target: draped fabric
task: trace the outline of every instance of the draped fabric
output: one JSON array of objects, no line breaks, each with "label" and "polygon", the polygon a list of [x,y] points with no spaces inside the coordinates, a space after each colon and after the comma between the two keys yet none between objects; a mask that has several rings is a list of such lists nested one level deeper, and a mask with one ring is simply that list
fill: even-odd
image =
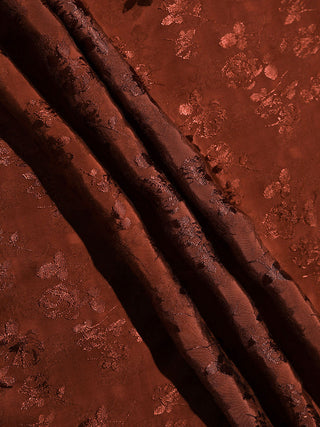
[{"label": "draped fabric", "polygon": [[1,190],[0,329],[0,426],[105,426],[115,424],[134,426],[320,426],[320,336],[318,283],[320,261],[317,225],[318,152],[316,148],[318,125],[319,78],[317,68],[320,46],[319,23],[320,9],[313,1],[234,1],[218,2],[182,0],[158,1],[0,0],[0,164]]}]

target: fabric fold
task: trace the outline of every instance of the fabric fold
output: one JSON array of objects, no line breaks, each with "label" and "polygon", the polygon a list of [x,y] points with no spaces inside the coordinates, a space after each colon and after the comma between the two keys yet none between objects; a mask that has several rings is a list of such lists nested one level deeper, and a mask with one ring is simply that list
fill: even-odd
[{"label": "fabric fold", "polygon": [[[123,261],[141,281],[153,301],[154,307],[180,352],[195,371],[227,418],[231,425],[242,426],[270,425],[253,393],[234,365],[229,361],[217,342],[208,329],[189,297],[181,292],[181,287],[153,246],[142,224],[133,207],[109,175],[94,158],[85,145],[33,89],[3,54],[0,58],[1,65],[0,80],[1,101],[25,131],[34,135],[40,150],[49,162],[54,162],[56,173],[64,177],[66,186],[79,197],[85,214],[89,205],[90,221],[98,221],[101,227],[101,234],[110,240],[115,250]],[[246,398],[246,393],[250,393],[251,399]],[[312,419],[311,412],[308,416]]]},{"label": "fabric fold", "polygon": [[[184,138],[140,84],[138,76],[115,48],[80,0],[42,0],[60,18],[97,73],[142,138],[145,146],[151,149],[170,173],[176,185],[195,211],[202,215],[209,230],[228,245],[233,257],[242,269],[241,273],[244,277],[243,284],[254,299],[259,300],[265,311],[269,312],[268,305],[273,304],[273,311],[269,319],[277,317],[273,331],[276,336],[277,328],[286,331],[279,336],[288,354],[295,362],[299,371],[320,403],[320,396],[317,384],[320,378],[320,327],[319,320],[311,305],[303,296],[298,286],[266,249],[257,235],[252,222],[245,214],[228,203],[217,185],[211,177],[207,165],[193,146]],[[303,366],[306,353],[311,365],[307,370]],[[253,281],[252,286],[247,283]]]},{"label": "fabric fold", "polygon": [[[266,406],[279,417],[290,419],[293,425],[316,425],[317,419],[312,403],[289,364],[270,336],[263,322],[257,319],[258,315],[247,295],[219,261],[196,219],[165,175],[151,161],[148,152],[128,125],[102,85],[61,26],[38,1],[4,0],[1,6],[9,20],[18,21],[28,55],[20,65],[35,85],[41,73],[40,88],[82,136],[97,156],[108,168],[143,214],[144,208],[158,220],[164,233],[165,246],[173,245],[176,255],[192,272],[191,287],[206,286],[212,299],[212,309],[219,311],[223,325],[218,325],[216,321],[219,317],[215,314],[210,325],[214,331],[226,332],[225,341],[240,354],[238,362],[247,358],[246,364],[252,367],[253,375],[261,375]],[[48,105],[32,90],[9,62],[2,56],[3,68],[1,90],[13,114],[31,130],[37,134],[46,151],[55,157],[80,187],[88,187],[88,182],[95,182],[98,190],[90,192],[90,204],[104,220],[101,224],[108,229],[116,247],[125,261],[146,285],[154,299],[155,305],[177,345],[213,394],[216,400],[232,422],[248,422],[239,419],[246,414],[239,409],[243,403],[236,403],[233,409],[227,408],[232,394],[222,392],[215,383],[217,370],[208,367],[215,359],[217,367],[224,357],[211,351],[222,351],[216,341],[211,342],[210,333],[206,332],[197,310],[189,298],[181,294],[181,288],[160,257],[159,263],[152,260],[158,256],[131,204],[83,144],[50,109]],[[223,219],[242,214],[226,203],[216,188],[199,155],[191,154],[192,148],[188,143],[170,157],[164,157],[166,165],[179,168],[178,174],[183,184],[173,175],[175,184],[180,188],[187,185],[200,206],[210,191],[211,203],[217,207],[216,197],[220,204],[216,211],[212,208],[209,214]],[[281,300],[276,296],[280,289],[274,282],[282,277],[278,272],[272,283],[264,284],[276,289],[272,291],[280,312],[291,305],[302,310],[312,310],[304,301],[296,286],[290,301],[285,294]],[[121,79],[121,93],[130,93],[127,99],[133,109],[131,99],[149,98],[142,87],[137,84],[130,70],[117,72]],[[170,122],[159,124],[160,139],[171,139],[170,131],[178,132]],[[99,55],[109,55],[110,45],[105,50],[104,39],[98,40],[99,34],[92,32],[93,46],[98,46]],[[128,68],[121,58],[115,56],[110,76],[116,76],[117,64]],[[223,234],[232,234],[231,226],[226,230],[216,219],[210,223]],[[313,315],[310,322],[302,316],[302,325],[318,327],[318,322]],[[238,374],[231,374],[232,387],[238,387]],[[79,2],[68,2],[64,5],[82,10]],[[237,222],[243,242],[245,246],[245,228]],[[90,169],[80,162],[87,156],[91,159]],[[139,127],[150,129],[152,124],[144,124],[142,115]],[[258,420],[260,410],[257,403],[254,416]],[[308,339],[308,332],[299,335],[299,339]],[[253,228],[250,228],[252,240],[256,239]],[[167,120],[154,103],[163,120]],[[181,312],[188,321],[180,320]],[[106,200],[109,195],[109,206],[105,207]],[[300,295],[304,304],[300,308]],[[171,315],[174,309],[179,316]],[[293,321],[298,320],[293,311]],[[167,156],[165,146],[162,155]],[[140,260],[136,254],[144,254]],[[81,147],[82,155],[76,153]],[[143,207],[146,200],[149,208]],[[290,319],[290,328],[295,323]],[[256,404],[253,391],[252,398]]]}]

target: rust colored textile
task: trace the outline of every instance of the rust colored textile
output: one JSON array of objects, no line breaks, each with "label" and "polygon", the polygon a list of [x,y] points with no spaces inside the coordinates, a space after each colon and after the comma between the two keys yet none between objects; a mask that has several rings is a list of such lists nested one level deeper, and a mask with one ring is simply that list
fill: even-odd
[{"label": "rust colored textile", "polygon": [[[236,193],[241,189],[226,179],[233,158],[224,145],[215,141],[226,118],[217,101],[204,108],[200,93],[195,89],[177,111],[185,120],[179,131],[161,108],[148,94],[149,77],[129,65],[131,52],[125,52],[118,39],[110,39],[95,20],[95,1],[86,6],[77,0],[3,0],[0,5],[0,45],[9,59],[2,55],[0,72],[2,157],[2,168],[27,167],[17,155],[29,164],[34,171],[21,174],[26,181],[33,181],[28,190],[38,201],[47,198],[60,223],[64,223],[59,211],[74,229],[65,243],[66,249],[75,242],[82,258],[91,256],[94,263],[89,271],[93,278],[100,272],[115,291],[116,298],[126,311],[122,319],[101,327],[115,309],[101,300],[101,286],[92,288],[79,277],[77,285],[69,283],[65,257],[61,249],[52,254],[52,260],[33,270],[38,255],[32,254],[28,264],[37,280],[51,280],[52,286],[39,294],[39,284],[31,291],[29,311],[14,307],[20,297],[13,266],[28,249],[20,245],[20,232],[1,234],[3,246],[11,252],[1,265],[3,305],[8,307],[3,311],[1,348],[3,359],[0,384],[4,400],[3,425],[33,422],[25,425],[107,425],[116,421],[128,425],[289,425],[319,426],[320,325],[315,306],[274,258],[256,233],[252,220],[237,207]],[[146,392],[145,396],[160,402],[151,415],[133,409],[124,414],[127,387],[119,389],[124,365],[130,378],[127,339],[122,332],[130,321],[136,323],[142,339],[133,327],[127,330],[139,343],[145,341],[158,364],[152,367],[155,377],[159,368],[171,381],[156,393]],[[257,58],[246,57],[249,39],[243,22],[235,22],[233,30],[218,39],[219,50],[241,50],[222,69],[226,97],[229,90],[253,91],[261,73],[272,82],[278,82],[278,69],[266,53],[261,66]],[[67,339],[66,354],[74,354],[80,368],[86,370],[91,359],[79,355],[79,348],[94,355],[93,380],[104,368],[115,387],[110,393],[102,381],[99,392],[100,405],[94,408],[95,398],[85,401],[81,390],[90,380],[75,381],[71,369],[55,366]],[[286,111],[277,97],[279,84],[272,92],[252,93],[251,100],[278,111],[278,133],[288,142],[296,124],[281,116],[297,107],[292,102]],[[187,17],[202,23],[202,5],[187,2],[164,4],[168,14],[161,22],[162,28],[181,25]],[[266,199],[282,197],[282,208],[286,207],[291,189],[288,169],[282,168],[278,180],[266,187],[263,194]],[[195,30],[180,31],[176,44],[176,58],[186,64],[196,54],[191,50]],[[315,30],[311,24],[302,49],[294,45],[293,51],[298,59],[318,53]],[[288,11],[284,26],[299,22],[303,13],[315,12],[283,1],[278,12]],[[126,2],[121,13],[135,16],[136,10],[152,10],[154,3]],[[308,227],[316,227],[315,203],[306,201],[303,219]],[[317,100],[317,85],[308,91],[301,89],[300,94],[306,104]],[[180,397],[191,406],[180,411],[182,418],[169,418]],[[184,359],[178,371],[162,354],[167,348],[175,361]],[[255,9],[249,0],[238,10],[250,17]],[[291,101],[296,95],[297,82],[287,87],[285,96]],[[252,170],[245,155],[238,159],[242,167]],[[270,222],[271,213],[264,219],[270,234],[275,225]],[[90,316],[82,324],[74,321],[84,312]],[[58,344],[54,343],[47,332],[56,329]],[[69,386],[57,385],[63,371]],[[22,268],[21,280],[26,282],[31,272]],[[57,331],[68,324],[64,340]],[[74,420],[66,420],[65,413],[72,410]],[[41,318],[48,319],[46,327],[38,326]],[[21,405],[21,415],[13,410],[13,405]],[[263,120],[271,117],[256,110]],[[273,236],[278,239],[280,229],[274,229]],[[148,315],[154,328],[145,324]],[[162,342],[152,336],[159,331]],[[128,296],[126,292],[128,281],[132,282]],[[207,150],[204,145],[211,140],[212,144]],[[65,238],[57,232],[56,240]],[[120,412],[122,420],[114,420]]]}]

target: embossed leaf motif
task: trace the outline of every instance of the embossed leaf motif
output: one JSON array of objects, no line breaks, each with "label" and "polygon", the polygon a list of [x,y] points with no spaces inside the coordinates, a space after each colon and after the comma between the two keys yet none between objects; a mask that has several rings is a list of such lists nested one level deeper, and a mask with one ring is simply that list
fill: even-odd
[{"label": "embossed leaf motif", "polygon": [[67,286],[63,284],[59,284],[51,288],[46,290],[41,297],[39,301],[39,305],[44,315],[49,318],[54,319],[61,318],[70,319],[74,319],[78,318],[79,314],[80,301],[79,292],[77,289],[71,286],[67,287]]},{"label": "embossed leaf motif", "polygon": [[247,47],[247,41],[245,37],[245,27],[244,23],[240,22],[236,22],[238,23],[235,23],[233,28],[233,32],[225,34],[220,40],[219,45],[225,49],[230,48],[236,46],[238,49],[243,50]]},{"label": "embossed leaf motif", "polygon": [[152,399],[161,403],[154,409],[154,415],[160,415],[164,413],[171,413],[174,406],[178,404],[179,394],[176,388],[171,384],[165,384],[165,385],[157,387],[153,395]]},{"label": "embossed leaf motif", "polygon": [[256,77],[262,72],[263,68],[258,58],[253,57],[242,52],[229,58],[226,63],[222,70],[223,75],[227,81],[229,87],[236,88],[241,88],[252,89],[255,85],[256,81]]},{"label": "embossed leaf motif", "polygon": [[82,423],[81,423],[79,427],[107,427],[108,424],[114,422],[114,421],[108,419],[109,417],[106,408],[103,406],[98,409],[93,417],[88,419]]},{"label": "embossed leaf motif", "polygon": [[193,50],[192,46],[193,44],[193,39],[196,33],[196,29],[190,29],[186,31],[182,30],[179,32],[179,36],[176,40],[175,45],[176,43],[176,56],[180,57],[185,60],[191,59],[190,58],[192,54],[196,54]]},{"label": "embossed leaf motif", "polygon": [[225,109],[221,106],[219,102],[215,100],[211,100],[208,105],[202,105],[202,96],[196,89],[190,94],[188,102],[179,106],[179,114],[186,117],[183,125],[182,126],[182,130],[185,135],[189,135],[198,136],[202,138],[209,138],[215,136],[221,132],[225,121],[227,117]]},{"label": "embossed leaf motif", "polygon": [[174,24],[182,24],[184,21],[183,16],[190,16],[199,18],[202,7],[201,3],[194,0],[175,0],[172,2],[165,2],[165,7],[168,13],[168,14],[161,22],[162,25],[167,26]]},{"label": "embossed leaf motif", "polygon": [[48,279],[52,277],[57,276],[60,280],[64,280],[67,278],[68,274],[66,267],[66,264],[65,259],[63,253],[60,251],[55,254],[53,262],[48,263],[41,266],[37,274],[41,279]]}]

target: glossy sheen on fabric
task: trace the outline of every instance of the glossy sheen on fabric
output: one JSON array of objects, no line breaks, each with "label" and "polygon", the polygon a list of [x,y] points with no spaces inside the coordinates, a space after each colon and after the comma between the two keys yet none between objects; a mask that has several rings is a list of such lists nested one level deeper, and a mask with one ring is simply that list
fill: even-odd
[{"label": "glossy sheen on fabric", "polygon": [[[81,239],[99,272],[107,279],[127,317],[106,328],[101,326],[117,306],[108,308],[100,298],[101,290],[88,288],[85,282],[68,285],[65,254],[59,249],[38,270],[32,267],[34,278],[51,280],[54,286],[31,298],[32,313],[13,309],[18,293],[10,257],[1,264],[4,295],[13,301],[3,319],[1,389],[7,402],[2,414],[6,424],[38,415],[37,425],[107,425],[116,421],[126,425],[234,425],[319,425],[318,402],[320,328],[317,313],[299,287],[268,251],[255,231],[252,220],[237,207],[236,191],[226,182],[224,169],[232,166],[232,157],[224,144],[214,142],[227,115],[216,100],[206,110],[196,89],[177,111],[186,120],[179,130],[161,108],[149,95],[150,82],[140,66],[129,67],[130,56],[115,38],[107,37],[95,19],[96,2],[45,0],[3,0],[0,5],[1,18],[0,45],[9,59],[2,55],[0,72],[2,157],[1,167],[10,168],[13,149],[34,170],[21,175],[33,184],[26,191],[40,201],[47,192],[53,202]],[[122,421],[114,418],[125,406],[127,387],[122,389],[122,395],[112,420],[110,414],[120,391],[117,386],[123,377],[123,366],[129,368],[127,338],[119,342],[125,324],[131,320],[135,323],[142,337],[132,328],[130,333],[150,348],[157,366],[172,383],[159,388],[160,403],[150,415],[122,415]],[[37,324],[40,315],[61,328],[63,319],[69,326],[71,342],[80,335],[79,347],[95,356],[79,361],[79,350],[74,353],[83,370],[92,359],[98,361],[96,368],[115,371],[113,392],[100,385],[101,404],[84,399],[79,387],[77,395],[71,369],[56,367],[48,358],[47,345],[52,346],[52,340]],[[218,50],[238,49],[241,53],[225,64],[217,81],[230,89],[252,91],[261,76],[276,83],[279,71],[266,54],[263,67],[256,57],[247,59],[246,54],[250,40],[243,22],[237,21],[231,32],[217,38]],[[124,20],[139,16],[169,12],[160,23],[161,31],[179,26],[189,19],[205,23],[202,15],[206,5],[186,3],[167,3],[155,13],[154,2],[125,2],[121,11]],[[180,31],[176,44],[176,58],[184,63],[186,72],[197,52],[192,50],[192,41],[198,30]],[[265,188],[264,199],[280,196],[285,202],[290,190],[290,173],[283,167],[277,181]],[[301,33],[301,50],[295,43],[293,51],[298,59],[317,54],[316,30],[310,24],[310,37]],[[282,1],[278,13],[288,12],[284,25],[298,24],[303,14],[315,11]],[[296,108],[292,102],[286,111],[275,97],[279,118],[275,130],[289,142],[295,123],[282,119],[284,112]],[[1,234],[4,247],[11,248],[12,261],[20,254],[20,233]],[[72,325],[86,305],[99,317],[94,325],[90,319]],[[190,407],[181,410],[182,419],[170,416],[181,394]],[[304,221],[309,227],[315,227],[316,219],[311,203],[306,203]],[[10,406],[25,394],[30,397],[21,403],[21,415],[10,412]],[[316,99],[316,81],[310,94],[301,89],[300,94],[306,104]],[[63,370],[70,387],[50,385]],[[243,3],[242,13],[249,17],[256,12],[249,1]],[[286,97],[293,100],[298,83],[293,83]],[[72,408],[74,419],[68,423],[63,414]],[[158,399],[157,393],[144,392],[147,399]],[[249,170],[248,160],[241,156],[241,164]],[[266,97],[265,108],[277,94]],[[257,93],[252,93],[251,102],[259,102]],[[206,140],[212,143],[204,157]],[[182,355],[178,371],[173,367]],[[60,351],[51,351],[58,361]],[[62,338],[57,348],[64,348]],[[146,318],[153,319],[148,327]],[[25,329],[30,322],[35,326]]]}]

